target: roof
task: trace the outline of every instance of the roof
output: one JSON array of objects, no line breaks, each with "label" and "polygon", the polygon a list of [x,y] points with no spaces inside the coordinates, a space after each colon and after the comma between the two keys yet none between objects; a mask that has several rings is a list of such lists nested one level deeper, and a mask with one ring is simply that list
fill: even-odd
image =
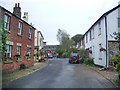
[{"label": "roof", "polygon": [[6,9],[4,7],[0,6],[0,8],[1,8],[9,13],[13,16],[14,16],[22,21],[33,28],[35,29],[37,29],[33,27],[33,26],[26,22],[22,19],[18,17],[17,16]]},{"label": "roof", "polygon": [[104,17],[111,13],[112,12],[120,7],[120,3],[119,5],[110,10],[105,13],[93,24],[83,36],[88,32],[92,29],[90,28],[93,28],[96,24],[97,23]]},{"label": "roof", "polygon": [[44,38],[41,32],[42,31],[38,31],[38,33],[40,33],[44,41]]}]

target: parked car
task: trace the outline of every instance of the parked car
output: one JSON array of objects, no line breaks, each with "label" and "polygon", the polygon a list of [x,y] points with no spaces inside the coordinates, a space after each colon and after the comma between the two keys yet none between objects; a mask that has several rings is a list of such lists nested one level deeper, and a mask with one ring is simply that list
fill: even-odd
[{"label": "parked car", "polygon": [[79,54],[77,53],[71,53],[69,58],[69,62],[70,64],[73,63],[71,64],[75,63],[79,63],[80,62],[79,58]]},{"label": "parked car", "polygon": [[53,54],[50,52],[48,52],[48,58],[53,58]]}]

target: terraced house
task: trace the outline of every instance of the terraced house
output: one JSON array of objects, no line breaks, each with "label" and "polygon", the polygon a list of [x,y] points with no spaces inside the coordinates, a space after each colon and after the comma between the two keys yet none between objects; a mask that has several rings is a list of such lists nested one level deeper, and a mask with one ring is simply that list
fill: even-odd
[{"label": "terraced house", "polygon": [[0,6],[0,16],[1,14],[0,19],[1,21],[0,22],[4,21],[4,30],[8,31],[7,32],[6,44],[5,57],[6,57],[4,61],[3,62],[3,66],[2,66],[3,71],[13,71],[17,69],[19,69],[21,63],[22,64],[23,64],[27,66],[28,67],[33,65],[34,63],[34,36],[35,28],[27,22],[28,18],[27,15],[29,14],[27,13],[24,14],[24,19],[21,18],[21,8],[19,3],[14,5],[16,6],[13,9],[13,13],[12,13],[3,7]]},{"label": "terraced house", "polygon": [[80,43],[79,47],[81,47],[85,49],[90,52],[89,53],[88,56],[92,58],[94,58],[94,63],[97,65],[105,67],[109,67],[112,63],[111,62],[111,56],[114,52],[119,50],[120,48],[119,44],[120,42],[116,41],[114,38],[114,37],[113,33],[116,32],[120,32],[120,3],[119,5],[110,10],[102,15],[88,30],[84,35],[81,42],[82,42],[82,44]]}]

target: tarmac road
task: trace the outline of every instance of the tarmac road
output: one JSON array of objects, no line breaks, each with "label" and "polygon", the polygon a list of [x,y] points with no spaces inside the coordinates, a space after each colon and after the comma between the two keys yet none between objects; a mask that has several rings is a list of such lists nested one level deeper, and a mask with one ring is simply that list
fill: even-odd
[{"label": "tarmac road", "polygon": [[49,59],[49,61],[48,65],[44,68],[35,72],[24,77],[18,79],[11,82],[7,85],[6,84],[5,88],[115,88],[113,84],[98,73],[91,69],[80,64],[70,64],[68,63],[68,59]]}]

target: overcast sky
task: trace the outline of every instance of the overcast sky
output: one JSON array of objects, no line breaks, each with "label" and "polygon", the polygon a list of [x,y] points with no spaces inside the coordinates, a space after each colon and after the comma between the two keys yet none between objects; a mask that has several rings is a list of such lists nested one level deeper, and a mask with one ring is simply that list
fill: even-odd
[{"label": "overcast sky", "polygon": [[20,3],[22,14],[23,17],[24,12],[28,12],[29,16],[29,23],[33,23],[35,28],[36,28],[41,31],[47,43],[47,45],[50,45],[59,44],[57,40],[56,36],[58,29],[66,30],[68,34],[70,34],[71,37],[77,34],[84,34],[97,19],[103,14],[109,10],[113,8],[118,5],[118,3],[120,0],[0,0],[0,5],[12,12],[13,12],[13,8],[15,4],[16,3]]}]

